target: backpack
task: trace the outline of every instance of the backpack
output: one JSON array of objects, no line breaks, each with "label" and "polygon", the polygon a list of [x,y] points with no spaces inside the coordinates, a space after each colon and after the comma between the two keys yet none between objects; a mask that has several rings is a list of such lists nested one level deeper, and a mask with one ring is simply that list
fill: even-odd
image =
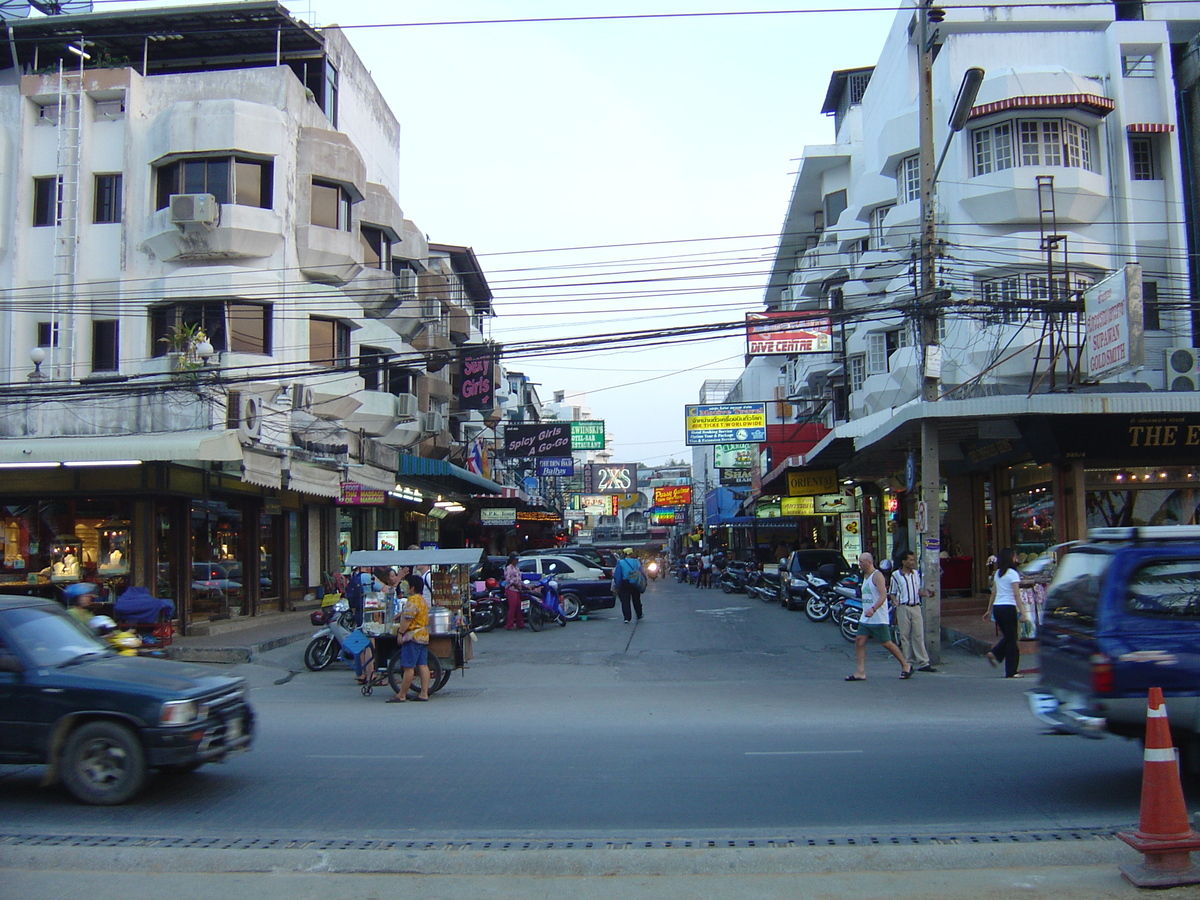
[{"label": "backpack", "polygon": [[626,579],[640,592],[644,592],[647,587],[647,579],[645,573],[639,564],[635,561],[631,561],[636,568],[630,570]]}]

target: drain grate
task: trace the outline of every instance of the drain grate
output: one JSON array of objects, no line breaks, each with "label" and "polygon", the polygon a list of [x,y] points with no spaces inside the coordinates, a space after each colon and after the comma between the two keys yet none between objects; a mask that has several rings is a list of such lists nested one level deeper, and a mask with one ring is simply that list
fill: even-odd
[{"label": "drain grate", "polygon": [[559,850],[732,849],[808,848],[1012,844],[1044,844],[1114,840],[1115,828],[995,833],[936,833],[920,835],[841,835],[809,837],[632,840],[578,839],[546,840],[509,839],[439,840],[370,840],[313,838],[273,838],[230,836],[155,837],[124,835],[101,836],[93,835],[0,833],[0,846],[86,847],[166,849],[356,851],[496,851],[509,852]]}]

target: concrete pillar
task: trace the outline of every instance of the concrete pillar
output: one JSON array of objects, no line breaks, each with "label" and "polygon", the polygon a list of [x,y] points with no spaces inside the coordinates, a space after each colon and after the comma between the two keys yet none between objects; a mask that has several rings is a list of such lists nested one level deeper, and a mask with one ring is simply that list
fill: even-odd
[{"label": "concrete pillar", "polygon": [[1056,542],[1085,539],[1087,534],[1085,472],[1082,464],[1069,462],[1055,465],[1054,489]]}]

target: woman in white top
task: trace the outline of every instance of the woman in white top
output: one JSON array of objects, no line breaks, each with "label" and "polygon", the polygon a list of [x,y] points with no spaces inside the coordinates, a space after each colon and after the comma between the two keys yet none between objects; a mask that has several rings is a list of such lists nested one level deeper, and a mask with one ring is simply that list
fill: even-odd
[{"label": "woman in white top", "polygon": [[1016,569],[1014,553],[1010,547],[1000,550],[997,569],[987,611],[983,615],[983,619],[993,618],[1002,635],[986,656],[993,667],[1003,660],[1007,678],[1021,678],[1018,669],[1019,660],[1018,621],[1024,614],[1019,595],[1020,572]]}]

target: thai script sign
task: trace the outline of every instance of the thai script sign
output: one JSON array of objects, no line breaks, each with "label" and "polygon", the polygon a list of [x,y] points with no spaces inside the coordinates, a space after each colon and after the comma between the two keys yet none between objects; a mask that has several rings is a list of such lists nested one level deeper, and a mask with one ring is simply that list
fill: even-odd
[{"label": "thai script sign", "polygon": [[805,516],[812,515],[814,511],[814,498],[811,496],[801,496],[799,497],[783,497],[780,501],[780,508],[782,516],[790,517]]},{"label": "thai script sign", "polygon": [[546,457],[537,459],[537,476],[542,477],[549,477],[572,476],[574,472],[574,459],[570,457]]},{"label": "thai script sign", "polygon": [[504,435],[504,452],[507,457],[562,457],[571,451],[570,423],[546,423],[544,424],[510,424],[506,427]]},{"label": "thai script sign", "polygon": [[570,422],[571,436],[571,450],[602,450],[606,448],[605,437],[605,422],[601,420],[578,420]]},{"label": "thai script sign", "polygon": [[766,403],[743,403],[741,404],[685,405],[685,441],[687,445],[725,444],[734,443],[758,443],[766,441]]},{"label": "thai script sign", "polygon": [[828,314],[816,313],[776,312],[748,313],[746,322],[747,356],[783,355],[832,352],[832,323]]},{"label": "thai script sign", "polygon": [[690,484],[682,486],[654,487],[654,505],[660,507],[669,507],[686,505],[692,503],[692,489]]},{"label": "thai script sign", "polygon": [[1129,263],[1124,268],[1084,293],[1086,332],[1086,359],[1088,377],[1095,378],[1111,375],[1144,363],[1144,347],[1142,299],[1142,273],[1140,264]]}]

